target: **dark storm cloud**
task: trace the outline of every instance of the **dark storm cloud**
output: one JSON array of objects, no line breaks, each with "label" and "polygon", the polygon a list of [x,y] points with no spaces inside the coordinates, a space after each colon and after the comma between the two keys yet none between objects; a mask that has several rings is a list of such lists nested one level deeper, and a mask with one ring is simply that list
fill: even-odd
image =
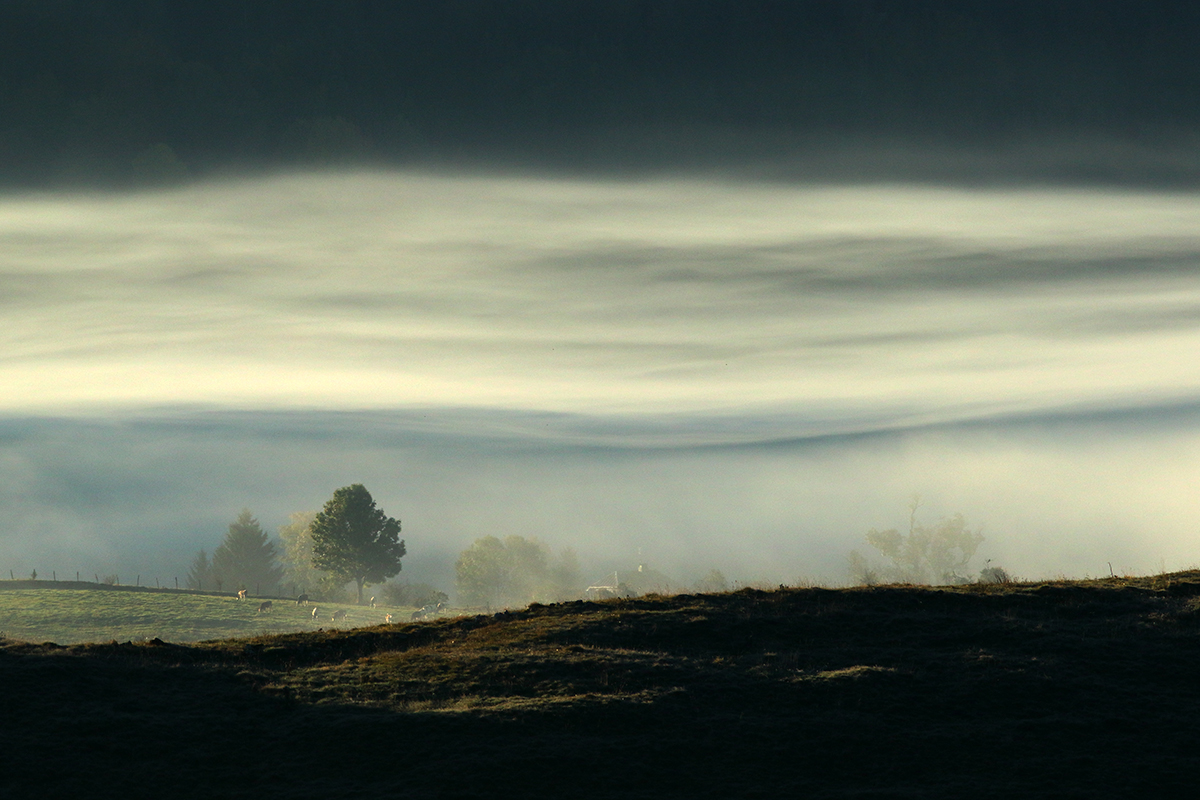
[{"label": "dark storm cloud", "polygon": [[677,171],[723,167],[830,180],[868,178],[1197,185],[1194,127],[1200,116],[1200,70],[1191,50],[1200,33],[1200,16],[1191,3],[1102,0],[878,3],[867,0],[805,0],[790,3],[736,0],[399,2],[271,0],[256,3],[186,0],[60,0],[0,5],[0,153],[6,179],[17,183],[166,182],[265,165],[414,163],[527,166],[572,171]]}]

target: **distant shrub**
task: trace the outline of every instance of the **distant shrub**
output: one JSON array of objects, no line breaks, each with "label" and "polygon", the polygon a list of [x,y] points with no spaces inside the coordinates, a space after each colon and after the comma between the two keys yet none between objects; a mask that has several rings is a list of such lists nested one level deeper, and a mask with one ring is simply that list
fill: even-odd
[{"label": "distant shrub", "polygon": [[1008,573],[1001,567],[995,567],[989,566],[980,571],[979,582],[986,584],[1004,584],[1011,583],[1012,579]]},{"label": "distant shrub", "polygon": [[849,567],[853,582],[857,585],[868,586],[878,585],[881,581],[879,571],[870,564],[865,557],[856,551],[852,551],[848,557]]},{"label": "distant shrub", "polygon": [[119,582],[118,576],[114,574],[115,575],[108,575],[103,579],[103,583],[107,585],[114,586],[118,584]]},{"label": "distant shrub", "polygon": [[698,592],[705,593],[719,593],[728,591],[730,587],[729,583],[721,571],[717,569],[712,569],[702,578],[696,582],[695,588]]}]

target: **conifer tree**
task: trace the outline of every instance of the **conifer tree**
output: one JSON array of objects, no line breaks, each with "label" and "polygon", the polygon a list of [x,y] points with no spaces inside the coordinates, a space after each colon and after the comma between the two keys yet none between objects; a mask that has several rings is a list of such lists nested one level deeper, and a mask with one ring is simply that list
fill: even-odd
[{"label": "conifer tree", "polygon": [[212,578],[210,561],[205,550],[201,549],[196,555],[191,563],[187,577],[187,587],[193,589],[202,590],[207,586],[211,589],[215,589],[216,585]]},{"label": "conifer tree", "polygon": [[275,547],[248,509],[241,512],[235,522],[230,524],[228,532],[221,544],[213,553],[211,566],[212,578],[224,588],[231,591],[244,588],[257,594],[276,592],[284,570],[278,565]]}]

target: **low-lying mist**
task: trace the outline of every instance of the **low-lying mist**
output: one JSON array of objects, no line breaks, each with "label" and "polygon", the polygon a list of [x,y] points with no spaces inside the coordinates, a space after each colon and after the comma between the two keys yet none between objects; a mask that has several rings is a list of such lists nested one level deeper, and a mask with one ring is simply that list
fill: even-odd
[{"label": "low-lying mist", "polygon": [[1200,413],[1145,410],[1120,418],[1053,418],[809,439],[706,446],[646,446],[614,440],[609,446],[546,440],[540,417],[504,418],[505,435],[479,436],[455,431],[461,416],[445,411],[446,431],[432,433],[422,426],[439,413],[326,415],[317,413],[190,415],[121,421],[16,420],[6,423],[1,498],[10,513],[0,543],[4,569],[22,575],[118,574],[123,581],[183,578],[190,555],[203,546],[211,552],[239,511],[248,506],[269,531],[285,523],[290,512],[319,509],[337,487],[363,481],[386,512],[401,519],[409,552],[398,580],[425,581],[452,591],[454,557],[475,539],[487,535],[537,537],[555,550],[573,547],[589,581],[643,562],[687,587],[713,568],[735,583],[849,582],[846,557],[853,548],[864,552],[867,528],[906,528],[912,495],[921,495],[920,518],[932,521],[960,512],[986,536],[972,567],[977,573],[988,559],[1022,578],[1137,573],[1183,568],[1198,563],[1193,536],[1200,505],[1193,488],[1200,462]]},{"label": "low-lying mist", "polygon": [[624,181],[363,172],[275,176],[142,193],[23,195],[0,199],[0,386],[0,501],[9,512],[0,539],[0,574],[181,576],[196,549],[212,549],[244,506],[270,531],[295,511],[316,510],[340,486],[362,481],[387,513],[402,520],[409,553],[400,578],[452,584],[454,556],[478,536],[516,534],[575,549],[586,573],[646,563],[686,585],[714,567],[735,582],[847,581],[846,556],[871,528],[905,527],[913,494],[929,519],[960,512],[987,537],[977,556],[1024,577],[1156,571],[1194,565],[1200,332],[1200,200],[1192,194],[1091,189],[960,189],[902,185],[793,185],[696,179]]}]

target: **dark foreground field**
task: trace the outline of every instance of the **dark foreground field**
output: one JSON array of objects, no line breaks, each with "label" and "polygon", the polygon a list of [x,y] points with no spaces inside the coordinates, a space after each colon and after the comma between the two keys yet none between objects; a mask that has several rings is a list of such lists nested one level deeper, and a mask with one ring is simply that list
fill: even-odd
[{"label": "dark foreground field", "polygon": [[795,589],[558,605],[505,614],[323,633],[295,634],[183,646],[157,643],[58,646],[0,643],[0,797],[404,797],[408,798],[1115,797],[1190,795],[1200,774],[1200,572],[1154,578],[959,588]]}]

